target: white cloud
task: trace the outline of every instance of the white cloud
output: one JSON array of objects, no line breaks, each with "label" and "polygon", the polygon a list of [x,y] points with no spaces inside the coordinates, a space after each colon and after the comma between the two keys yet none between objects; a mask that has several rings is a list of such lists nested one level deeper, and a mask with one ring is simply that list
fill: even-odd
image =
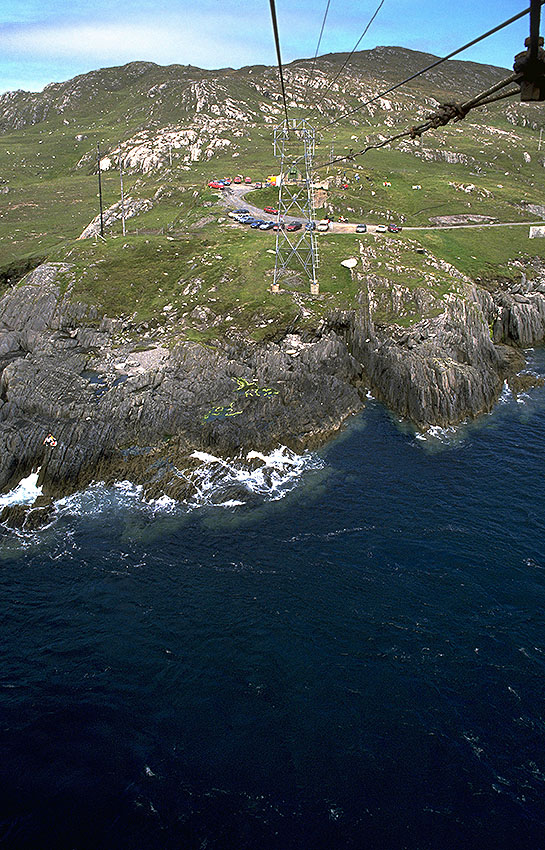
[{"label": "white cloud", "polygon": [[[232,18],[224,22],[202,18],[163,20],[159,16],[155,21],[122,21],[12,27],[3,36],[3,50],[18,55],[54,59],[79,59],[87,62],[121,64],[128,61],[139,60],[155,61],[162,64],[175,63],[199,65],[205,67],[238,66],[262,61],[268,63],[273,61],[274,51],[268,30],[264,39],[253,21],[240,21],[238,26],[234,26]],[[256,59],[260,55],[264,56],[262,60]]]}]

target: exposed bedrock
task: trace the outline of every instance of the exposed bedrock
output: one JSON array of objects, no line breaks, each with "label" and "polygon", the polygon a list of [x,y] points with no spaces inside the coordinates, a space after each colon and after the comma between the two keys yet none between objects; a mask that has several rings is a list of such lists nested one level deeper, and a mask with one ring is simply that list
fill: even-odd
[{"label": "exposed bedrock", "polygon": [[515,381],[514,377],[526,364],[520,348],[542,343],[545,338],[545,270],[539,266],[531,283],[523,276],[521,284],[489,285],[489,291],[466,284],[463,296],[451,298],[437,317],[421,319],[408,329],[393,325],[383,326],[374,324],[372,315],[373,281],[363,279],[359,311],[334,314],[331,318],[332,326],[342,331],[349,348],[364,369],[365,377],[374,393],[391,409],[422,427],[455,423],[490,410],[497,399],[505,379],[510,379],[514,391],[525,382]]},{"label": "exposed bedrock", "polygon": [[372,391],[392,410],[421,427],[437,424],[444,425],[457,422],[489,410],[497,398],[503,381],[503,361],[492,341],[480,307],[476,301],[460,300],[449,303],[441,316],[421,320],[409,329],[374,327],[360,316],[347,324],[346,339],[350,349],[356,353]]},{"label": "exposed bedrock", "polygon": [[539,266],[534,269],[535,275],[529,280],[524,272],[519,283],[501,281],[494,285],[488,284],[487,290],[479,289],[479,299],[486,318],[489,323],[494,341],[524,347],[542,343],[545,338],[545,268]]},{"label": "exposed bedrock", "polygon": [[405,327],[374,324],[366,281],[362,277],[358,309],[334,313],[309,337],[291,334],[278,343],[257,344],[241,338],[211,347],[188,341],[169,348],[156,339],[145,349],[129,320],[105,318],[94,307],[72,300],[66,264],[43,264],[0,299],[0,491],[5,491],[38,466],[45,496],[58,496],[82,487],[94,480],[114,481],[126,478],[145,485],[149,493],[184,497],[192,486],[179,470],[191,469],[194,449],[229,456],[284,444],[298,451],[321,443],[341,426],[346,417],[362,408],[362,387],[368,387],[394,411],[420,426],[454,423],[492,408],[507,374],[519,372],[524,362],[516,348],[543,341],[545,324],[545,295],[537,278],[523,296],[503,286],[489,292],[465,284],[464,294],[442,302],[442,313]]},{"label": "exposed bedrock", "polygon": [[[96,309],[70,301],[69,293],[62,294],[57,278],[67,267],[43,264],[0,301],[0,433],[3,449],[0,461],[0,489],[6,490],[32,469],[41,466],[40,482],[52,496],[75,489],[96,478],[128,478],[145,483],[158,480],[170,492],[165,458],[174,466],[172,484],[181,485],[174,468],[187,466],[191,452],[196,449],[227,455],[284,444],[299,450],[318,443],[339,428],[344,418],[362,407],[356,386],[362,370],[343,342],[333,331],[293,351],[288,344],[257,345],[241,342],[217,349],[187,341],[168,350],[156,342],[145,351],[137,343],[120,345],[115,336],[117,322],[97,316]],[[48,445],[47,435],[51,434],[56,445]]]}]

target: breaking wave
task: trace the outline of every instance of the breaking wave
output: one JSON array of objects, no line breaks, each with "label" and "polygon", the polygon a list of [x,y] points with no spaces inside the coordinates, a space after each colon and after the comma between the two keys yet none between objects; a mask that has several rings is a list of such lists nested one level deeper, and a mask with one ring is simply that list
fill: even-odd
[{"label": "breaking wave", "polygon": [[432,444],[437,444],[448,445],[460,441],[461,437],[460,427],[450,426],[445,427],[437,426],[430,426],[426,431],[415,434],[415,440]]},{"label": "breaking wave", "polygon": [[194,451],[192,457],[203,462],[200,466],[187,476],[195,487],[195,494],[188,502],[190,507],[212,504],[225,507],[234,507],[260,500],[273,501],[283,498],[296,487],[303,473],[308,470],[323,468],[324,462],[313,453],[298,454],[283,446],[267,455],[251,450],[244,459],[225,460],[205,452]]},{"label": "breaking wave", "polygon": [[42,486],[38,486],[38,481],[40,469],[32,473],[27,477],[20,480],[19,484],[8,493],[0,497],[0,509],[6,506],[17,505],[29,505],[33,503],[37,497],[42,494]]},{"label": "breaking wave", "polygon": [[297,486],[303,473],[309,470],[323,468],[324,462],[312,453],[297,454],[282,446],[267,455],[251,450],[244,458],[224,459],[205,452],[195,451],[191,456],[201,462],[194,470],[178,473],[193,485],[194,491],[186,500],[179,502],[165,495],[155,499],[145,499],[143,486],[127,481],[118,482],[112,486],[96,483],[56,502],[56,507],[61,514],[91,515],[124,509],[142,511],[153,514],[173,514],[208,506],[234,508],[283,498]]}]

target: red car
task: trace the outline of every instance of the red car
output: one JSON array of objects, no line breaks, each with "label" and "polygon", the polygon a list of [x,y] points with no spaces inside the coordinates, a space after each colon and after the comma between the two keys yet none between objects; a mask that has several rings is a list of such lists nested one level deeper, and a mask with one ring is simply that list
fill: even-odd
[{"label": "red car", "polygon": [[388,224],[388,232],[392,233],[396,233],[400,232],[402,228],[395,224],[392,223]]},{"label": "red car", "polygon": [[245,177],[244,179],[244,183],[249,184],[253,183],[251,177]]},{"label": "red car", "polygon": [[235,184],[239,184],[242,183],[242,179],[240,176],[236,176],[233,181]]},{"label": "red car", "polygon": [[271,214],[277,214],[278,212],[278,210],[269,206],[264,208],[264,212]]},{"label": "red car", "polygon": [[217,181],[212,181],[208,183],[208,187],[216,189],[222,189],[224,188],[224,184]]}]

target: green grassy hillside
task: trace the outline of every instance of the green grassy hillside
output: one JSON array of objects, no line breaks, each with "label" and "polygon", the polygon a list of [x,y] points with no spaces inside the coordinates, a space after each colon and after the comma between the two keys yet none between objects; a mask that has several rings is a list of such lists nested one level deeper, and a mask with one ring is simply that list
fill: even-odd
[{"label": "green grassy hillside", "polygon": [[[319,235],[321,299],[297,306],[297,298],[306,299],[308,283],[294,275],[290,294],[275,298],[268,292],[274,261],[275,234],[250,232],[227,219],[218,193],[206,188],[209,178],[249,173],[256,181],[279,171],[273,148],[273,127],[282,120],[276,69],[264,67],[207,71],[187,66],[160,67],[151,63],[131,63],[121,68],[104,69],[49,86],[40,94],[19,92],[0,96],[0,287],[45,257],[72,262],[73,294],[100,302],[111,315],[136,315],[137,321],[153,322],[173,337],[183,334],[212,339],[238,327],[258,339],[292,322],[313,324],[329,308],[352,303],[351,277],[339,262],[365,248],[369,268],[408,287],[427,286],[439,298],[453,285],[448,271],[430,277],[424,258],[434,255],[475,278],[519,273],[519,258],[545,256],[545,239],[528,240],[528,228],[404,232],[396,237]],[[395,47],[357,53],[339,80],[334,82],[344,54],[321,56],[311,80],[311,61],[295,61],[285,70],[292,117],[305,117],[320,130],[315,157],[316,179],[324,182],[316,215],[375,223],[402,220],[406,226],[430,226],[438,216],[471,215],[502,222],[527,222],[542,218],[545,148],[539,150],[539,131],[545,124],[543,105],[501,103],[475,111],[464,121],[424,135],[420,144],[410,141],[370,152],[362,159],[327,167],[330,154],[343,155],[420,122],[439,102],[476,93],[507,74],[503,69],[463,62],[449,62],[397,92],[329,127],[329,122],[434,58]],[[76,239],[98,211],[96,149],[99,142],[103,159],[102,188],[105,208],[120,200],[119,161],[123,162],[125,196],[153,201],[152,209],[127,221],[127,237],[122,239],[119,221],[107,230],[105,243]],[[263,188],[247,197],[259,206],[277,205],[277,192]],[[191,314],[204,305],[215,315],[208,323]],[[407,324],[420,317],[417,310],[397,319]]]}]

